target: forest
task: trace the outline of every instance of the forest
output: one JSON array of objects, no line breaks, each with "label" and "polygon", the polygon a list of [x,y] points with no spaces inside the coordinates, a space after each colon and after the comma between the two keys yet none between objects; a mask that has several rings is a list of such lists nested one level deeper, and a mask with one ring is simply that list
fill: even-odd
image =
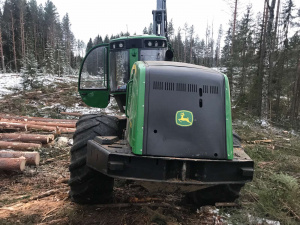
[{"label": "forest", "polygon": [[[240,112],[280,126],[298,129],[300,125],[299,119],[300,113],[300,8],[296,7],[294,0],[265,0],[264,8],[258,14],[254,14],[252,7],[248,5],[245,11],[239,10],[240,1],[236,0],[229,1],[232,11],[232,18],[227,22],[230,26],[228,30],[223,30],[222,25],[219,25],[218,33],[214,34],[214,24],[207,24],[205,36],[201,37],[195,33],[195,26],[185,23],[183,27],[176,28],[171,19],[168,24],[168,37],[174,51],[175,61],[191,63],[216,68],[228,76],[231,84],[232,105],[235,112]],[[71,30],[71,22],[67,13],[60,22],[56,6],[49,0],[44,5],[38,5],[35,0],[6,0],[0,10],[0,72],[20,72],[26,77],[33,77],[39,74],[57,74],[61,76],[65,74],[77,73],[83,55],[92,47],[98,44],[110,42],[109,40],[117,37],[130,35],[127,31],[115,35],[91,38],[86,45],[83,40],[77,40]],[[152,24],[142,30],[143,34],[152,34]]]}]

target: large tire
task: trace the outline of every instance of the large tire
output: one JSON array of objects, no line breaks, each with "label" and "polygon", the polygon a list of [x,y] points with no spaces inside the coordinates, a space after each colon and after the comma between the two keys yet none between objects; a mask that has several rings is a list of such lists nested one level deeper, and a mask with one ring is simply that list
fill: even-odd
[{"label": "large tire", "polygon": [[88,167],[86,163],[87,144],[88,140],[93,140],[97,136],[116,136],[118,133],[118,119],[112,116],[91,114],[82,116],[78,121],[76,125],[76,130],[73,137],[74,144],[70,151],[71,157],[71,163],[69,167],[70,173],[70,179],[69,183],[70,189],[69,193],[72,201],[80,204],[84,204],[107,203],[112,199],[113,191],[114,179],[98,172]]},{"label": "large tire", "polygon": [[235,132],[234,130],[233,132],[233,146],[236,147],[241,147],[241,142],[242,140],[240,136],[236,133]]},{"label": "large tire", "polygon": [[203,189],[194,192],[188,193],[186,197],[187,197],[188,202],[192,203],[198,206],[209,205],[213,205],[217,202],[234,202],[239,196],[240,191],[244,184],[225,184],[223,185],[218,185]]},{"label": "large tire", "polygon": [[[240,191],[244,184],[226,184],[222,185],[218,185],[203,189],[193,192],[189,193],[186,195],[188,202],[192,203],[196,205],[212,205],[216,203],[217,202],[234,202],[239,196]],[[233,131],[233,146],[236,147],[241,147],[241,139],[239,135]]]}]

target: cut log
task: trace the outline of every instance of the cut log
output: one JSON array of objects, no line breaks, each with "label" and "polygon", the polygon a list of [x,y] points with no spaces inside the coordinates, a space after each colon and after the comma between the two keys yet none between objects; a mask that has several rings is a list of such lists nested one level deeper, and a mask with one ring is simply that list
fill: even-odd
[{"label": "cut log", "polygon": [[236,207],[239,205],[237,203],[233,202],[219,202],[215,203],[215,206],[218,207]]},{"label": "cut log", "polygon": [[48,135],[30,134],[12,133],[0,133],[0,140],[6,141],[10,141],[27,142],[37,142],[45,144],[49,143],[49,142],[54,140],[54,135]]},{"label": "cut log", "polygon": [[29,130],[33,130],[50,131],[54,132],[58,129],[56,127],[48,126],[43,126],[31,124],[19,123],[4,122],[0,122],[0,127],[9,128],[18,128],[26,131]]},{"label": "cut log", "polygon": [[69,128],[61,127],[63,128],[59,127],[58,126],[57,132],[58,134],[67,133],[74,133],[76,130],[76,128]]},{"label": "cut log", "polygon": [[75,116],[79,117],[83,115],[82,113],[70,112],[59,112],[64,115]]},{"label": "cut log", "polygon": [[0,170],[11,170],[24,171],[25,167],[26,161],[25,157],[22,157],[18,158],[0,158]]},{"label": "cut log", "polygon": [[256,140],[249,142],[252,143],[256,144],[265,143],[271,143],[274,141],[269,139],[267,140]]},{"label": "cut log", "polygon": [[0,123],[0,128],[16,128],[21,129],[26,131],[31,130],[45,131],[57,133],[74,133],[76,129],[74,128],[63,127],[53,126],[47,126],[31,124],[19,123],[1,122]]},{"label": "cut log", "polygon": [[61,127],[74,128],[76,127],[76,123],[74,122],[70,123],[60,122],[55,122],[39,121],[28,121],[9,119],[1,119],[1,122],[15,123],[24,124],[30,124],[44,126],[51,126],[55,127],[57,126]]},{"label": "cut log", "polygon": [[27,128],[27,130],[34,130],[43,131],[56,132],[57,128],[58,127],[52,126],[46,126],[31,124],[26,124]]},{"label": "cut log", "polygon": [[18,132],[22,130],[23,132],[24,130],[25,129],[15,128],[8,128],[1,126],[0,125],[0,130],[3,132]]},{"label": "cut log", "polygon": [[0,127],[3,128],[13,129],[16,128],[18,129],[27,131],[27,126],[26,124],[18,123],[2,122],[0,122]]},{"label": "cut log", "polygon": [[59,119],[46,118],[38,117],[34,117],[18,116],[14,116],[10,115],[0,114],[0,119],[5,119],[25,121],[33,121],[50,122],[67,123],[75,123],[78,121],[76,120]]},{"label": "cut log", "polygon": [[0,141],[0,149],[4,149],[21,150],[35,150],[41,148],[42,145],[41,144],[31,143],[12,142]]},{"label": "cut log", "polygon": [[38,166],[40,161],[40,154],[37,152],[25,152],[7,151],[0,151],[0,158],[16,158],[25,157],[27,165],[34,165]]}]

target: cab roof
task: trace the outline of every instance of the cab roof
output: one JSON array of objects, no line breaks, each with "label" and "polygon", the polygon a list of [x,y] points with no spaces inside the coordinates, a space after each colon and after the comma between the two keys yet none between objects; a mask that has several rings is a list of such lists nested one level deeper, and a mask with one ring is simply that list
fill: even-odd
[{"label": "cab roof", "polygon": [[135,36],[124,36],[119,38],[113,39],[109,42],[119,41],[121,40],[136,39],[161,39],[166,40],[166,37],[162,36],[152,35],[137,35]]}]

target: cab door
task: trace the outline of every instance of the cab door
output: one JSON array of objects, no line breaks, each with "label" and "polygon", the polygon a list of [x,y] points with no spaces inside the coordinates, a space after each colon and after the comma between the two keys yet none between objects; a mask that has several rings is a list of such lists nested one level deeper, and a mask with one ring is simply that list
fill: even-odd
[{"label": "cab door", "polygon": [[104,108],[108,106],[109,100],[109,73],[108,67],[109,57],[108,59],[109,45],[107,44],[101,44],[103,45],[98,45],[91,49],[87,54],[84,59],[80,69],[78,88],[81,97],[84,102],[89,106],[93,107]]}]

